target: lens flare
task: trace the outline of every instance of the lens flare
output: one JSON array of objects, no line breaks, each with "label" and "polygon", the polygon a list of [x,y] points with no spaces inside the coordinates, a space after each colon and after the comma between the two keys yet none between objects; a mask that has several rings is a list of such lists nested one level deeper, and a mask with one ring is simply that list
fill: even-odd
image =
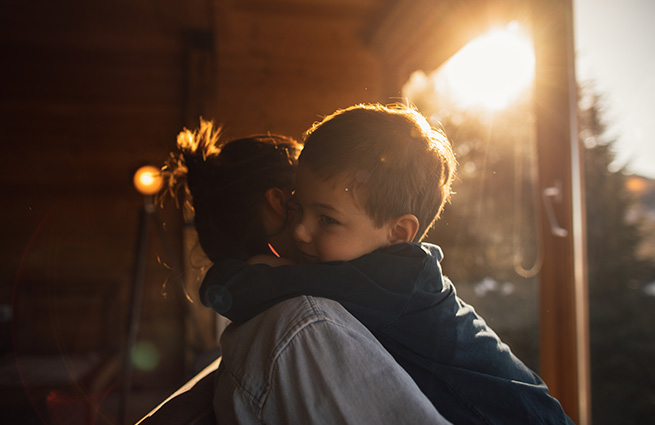
[{"label": "lens flare", "polygon": [[155,345],[150,342],[144,341],[140,341],[135,344],[130,353],[132,362],[137,369],[145,371],[149,371],[155,369],[159,363],[160,358],[159,353]]}]

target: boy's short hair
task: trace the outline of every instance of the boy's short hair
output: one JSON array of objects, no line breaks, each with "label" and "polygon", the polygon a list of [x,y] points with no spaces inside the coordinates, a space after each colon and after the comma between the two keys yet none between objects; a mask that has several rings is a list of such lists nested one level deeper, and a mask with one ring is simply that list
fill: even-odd
[{"label": "boy's short hair", "polygon": [[456,166],[456,161],[451,145],[444,132],[432,128],[424,117],[414,109],[404,105],[396,104],[388,106],[362,104],[339,110],[312,126],[305,134],[305,145],[298,162],[310,167],[316,175],[327,180],[341,173],[351,173],[355,191],[366,212],[374,221],[377,226],[381,226],[387,221],[405,214],[413,214],[419,219],[419,229],[414,241],[422,240],[433,223],[439,216],[451,194],[451,186]]}]

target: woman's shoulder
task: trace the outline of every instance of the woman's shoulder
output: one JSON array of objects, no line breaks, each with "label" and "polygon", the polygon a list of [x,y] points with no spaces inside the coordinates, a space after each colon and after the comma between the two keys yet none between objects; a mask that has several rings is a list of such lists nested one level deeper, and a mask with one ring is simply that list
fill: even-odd
[{"label": "woman's shoulder", "polygon": [[306,351],[316,350],[323,351],[340,346],[339,340],[349,338],[354,334],[369,334],[363,325],[337,302],[328,299],[309,296],[299,296],[281,302],[243,323],[232,323],[226,328],[221,337],[221,349],[224,367],[243,389],[253,394],[269,387],[272,374],[279,366],[279,360],[291,352],[293,358],[304,358],[313,356]]},{"label": "woman's shoulder", "polygon": [[[306,332],[316,324],[324,321],[330,326],[346,327],[361,326],[357,320],[338,302],[324,298],[309,296],[299,296],[279,302],[251,319],[240,324],[232,323],[227,327],[221,339],[222,348],[225,356],[231,356],[235,358],[244,358],[251,352],[269,352],[275,356],[274,350],[278,350],[287,345],[301,333]],[[258,347],[257,350],[250,350],[251,347]]]}]

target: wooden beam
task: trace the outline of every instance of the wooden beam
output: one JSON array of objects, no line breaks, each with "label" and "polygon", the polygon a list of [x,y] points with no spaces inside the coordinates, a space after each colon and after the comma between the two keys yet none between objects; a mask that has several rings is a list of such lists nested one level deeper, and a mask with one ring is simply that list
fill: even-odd
[{"label": "wooden beam", "polygon": [[533,16],[536,65],[535,95],[537,123],[537,145],[539,173],[539,188],[542,194],[542,219],[541,231],[545,254],[540,283],[541,322],[540,327],[540,374],[549,386],[552,394],[559,399],[568,415],[579,425],[590,425],[590,396],[588,314],[586,267],[584,189],[581,149],[577,135],[577,93],[574,65],[572,10],[572,0],[534,0]]}]

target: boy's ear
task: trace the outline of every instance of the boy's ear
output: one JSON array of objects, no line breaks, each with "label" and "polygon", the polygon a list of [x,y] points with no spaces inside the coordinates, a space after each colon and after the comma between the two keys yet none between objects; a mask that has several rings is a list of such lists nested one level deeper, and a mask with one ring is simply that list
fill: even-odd
[{"label": "boy's ear", "polygon": [[264,195],[266,201],[266,205],[273,212],[277,215],[281,217],[286,217],[286,204],[290,195],[281,189],[276,187],[272,187],[267,190]]},{"label": "boy's ear", "polygon": [[392,220],[390,231],[390,238],[389,240],[390,244],[395,244],[405,242],[412,242],[417,234],[419,227],[419,220],[414,214],[406,214]]}]

